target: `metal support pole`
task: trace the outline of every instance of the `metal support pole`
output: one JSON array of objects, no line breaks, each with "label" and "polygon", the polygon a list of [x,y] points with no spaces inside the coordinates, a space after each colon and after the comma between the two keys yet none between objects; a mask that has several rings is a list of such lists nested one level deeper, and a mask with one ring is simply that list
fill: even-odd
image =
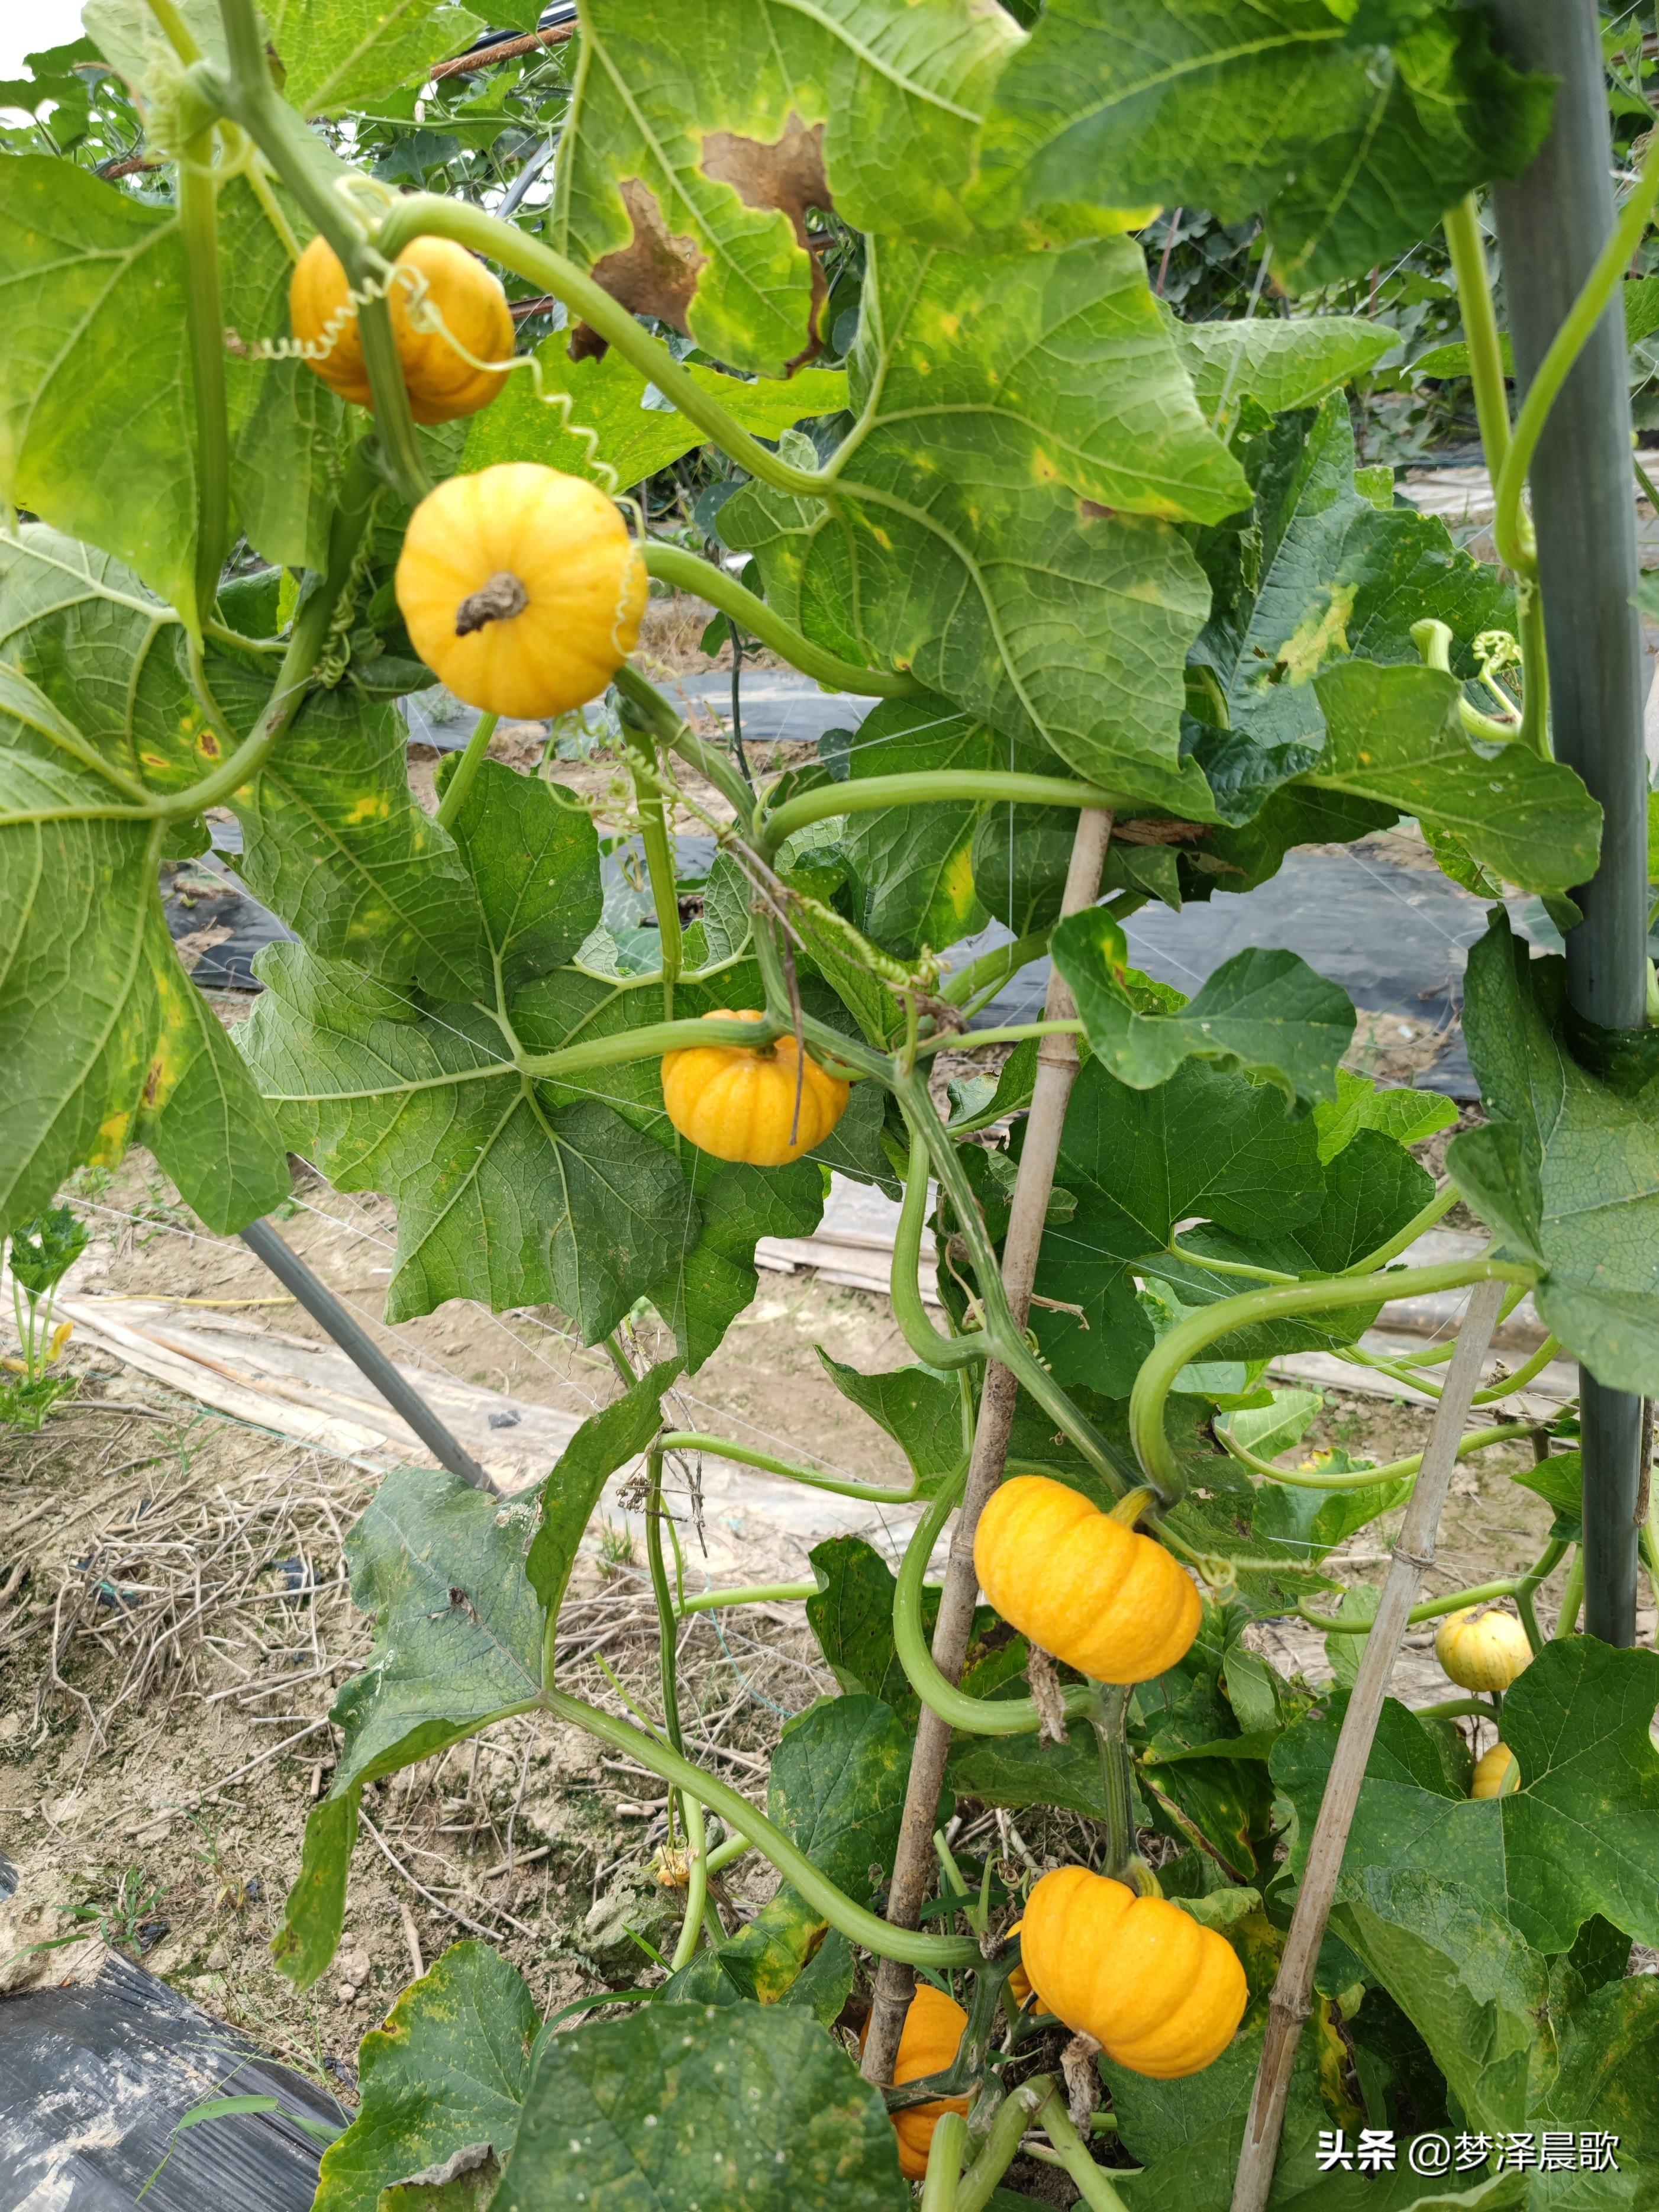
[{"label": "metal support pole", "polygon": [[495,1488],[489,1478],[362,1328],[265,1220],[259,1219],[240,1231],[242,1240],[280,1280],[447,1469],[471,1487],[488,1492]]},{"label": "metal support pole", "polygon": [[[1541,436],[1530,476],[1543,600],[1556,757],[1576,769],[1605,811],[1601,855],[1595,878],[1571,893],[1585,918],[1565,938],[1569,1007],[1583,1023],[1607,1031],[1642,1027],[1646,1009],[1647,772],[1644,743],[1641,632],[1633,599],[1638,583],[1632,435],[1622,305],[1615,295],[1564,386]],[[1595,0],[1496,0],[1501,38],[1518,67],[1552,75],[1558,82],[1553,134],[1521,180],[1494,188],[1500,247],[1517,373],[1524,390],[1613,227],[1613,157]],[[1584,1486],[1583,1545],[1587,1632],[1615,1645],[1635,1642],[1641,1401],[1604,1388],[1581,1369]]]}]

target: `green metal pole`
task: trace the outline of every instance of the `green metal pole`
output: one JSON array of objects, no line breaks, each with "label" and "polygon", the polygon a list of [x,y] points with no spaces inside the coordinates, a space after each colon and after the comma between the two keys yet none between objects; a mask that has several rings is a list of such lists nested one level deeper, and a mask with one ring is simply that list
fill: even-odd
[{"label": "green metal pole", "polygon": [[[1640,625],[1632,603],[1638,580],[1623,304],[1614,298],[1565,383],[1540,441],[1530,478],[1543,599],[1555,755],[1577,771],[1605,811],[1601,862],[1595,878],[1572,893],[1585,919],[1566,935],[1568,997],[1577,1050],[1591,1060],[1598,1032],[1641,1028],[1646,1004],[1646,787]],[[1516,64],[1558,80],[1553,134],[1520,181],[1494,189],[1516,373],[1524,391],[1613,227],[1613,154],[1595,0],[1496,0],[1501,38]],[[1635,1642],[1641,1406],[1638,1397],[1606,1389],[1581,1368],[1587,1631],[1611,1644]]]}]

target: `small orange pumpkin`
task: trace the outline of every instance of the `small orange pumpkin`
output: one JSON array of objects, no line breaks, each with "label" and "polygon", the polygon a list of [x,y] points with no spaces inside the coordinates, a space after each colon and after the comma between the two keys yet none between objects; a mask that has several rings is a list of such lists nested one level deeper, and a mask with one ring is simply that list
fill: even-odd
[{"label": "small orange pumpkin", "polygon": [[[760,1048],[714,1043],[674,1050],[663,1056],[661,1073],[665,1108],[673,1127],[701,1150],[722,1159],[770,1167],[793,1163],[824,1140],[838,1122],[849,1101],[850,1085],[826,1072],[809,1054],[799,1058],[794,1037],[785,1036]],[[760,1022],[765,1018],[758,1010],[720,1011],[705,1014],[702,1018]]]},{"label": "small orange pumpkin", "polygon": [[[432,425],[478,412],[497,396],[505,380],[504,373],[474,363],[507,362],[514,356],[515,332],[503,287],[487,266],[457,242],[438,237],[420,237],[398,255],[395,267],[409,273],[392,283],[387,295],[396,344],[416,422]],[[290,318],[295,335],[309,348],[326,348],[307,357],[307,366],[344,399],[368,407],[374,404],[357,319],[343,264],[320,234],[306,246],[290,279]]]},{"label": "small orange pumpkin", "polygon": [[1052,1870],[1038,1880],[1027,1902],[1022,1925],[1022,1961],[1031,1986],[1045,2007],[1074,2031],[1092,2035],[1110,2059],[1135,2072],[1157,2079],[1179,2078],[1208,2067],[1231,2041],[1245,2009],[1248,1990],[1243,1966],[1226,1939],[1164,1899],[1136,1896],[1125,1884],[1075,1866]]},{"label": "small orange pumpkin", "polygon": [[[956,2058],[969,2018],[962,2007],[930,1984],[918,1980],[905,2020],[894,2069],[893,2081],[896,2087],[945,2070]],[[932,2138],[940,2118],[951,2112],[967,2113],[972,2099],[964,2094],[898,2110],[891,2117],[897,2139],[901,2170],[908,2180],[925,2179]],[[867,2022],[860,2047],[867,2035]]]},{"label": "small orange pumpkin", "polygon": [[981,1586],[996,1612],[1033,1643],[1091,1679],[1119,1685],[1152,1680],[1177,1662],[1193,1644],[1202,1620],[1201,1604],[1194,1582],[1164,1547],[1103,1513],[1083,1494],[1046,1477],[1018,1476],[1001,1483],[983,1510],[975,1537],[975,1562]]}]

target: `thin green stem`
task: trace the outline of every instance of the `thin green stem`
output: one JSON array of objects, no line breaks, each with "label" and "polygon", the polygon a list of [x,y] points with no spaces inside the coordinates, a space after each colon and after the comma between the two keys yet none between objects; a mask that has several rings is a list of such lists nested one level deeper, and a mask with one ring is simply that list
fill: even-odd
[{"label": "thin green stem", "polygon": [[1389,1239],[1340,1273],[1343,1277],[1375,1273],[1409,1248],[1413,1242],[1455,1206],[1460,1194],[1449,1181],[1441,1185],[1421,1209]]},{"label": "thin green stem", "polygon": [[[1510,1576],[1421,1601],[1408,1614],[1408,1625],[1416,1626],[1468,1607],[1515,1595],[1524,1577]],[[1321,1613],[1305,1602],[1297,1608],[1298,1616],[1324,1632],[1361,1637],[1370,1634],[1370,1623],[1354,1622],[1352,1626],[1338,1618]]]},{"label": "thin green stem", "polygon": [[964,1006],[982,989],[1001,985],[1022,968],[1047,953],[1052,932],[1045,930],[1029,934],[983,955],[951,976],[939,994],[956,1006]]},{"label": "thin green stem", "polygon": [[683,964],[683,936],[679,914],[676,867],[664,801],[656,780],[654,757],[641,761],[638,748],[629,748],[635,763],[632,780],[659,941],[661,980],[665,1021],[674,1019],[674,993]]},{"label": "thin green stem", "polygon": [[708,781],[732,806],[738,824],[745,830],[752,826],[756,799],[726,756],[695,735],[668,700],[631,664],[624,663],[613,679],[617,690],[636,709],[643,725]]},{"label": "thin green stem", "polygon": [[947,1371],[986,1357],[988,1348],[981,1334],[949,1338],[938,1330],[926,1310],[920,1287],[921,1250],[927,1210],[930,1153],[921,1134],[914,1128],[899,1219],[896,1228],[889,1289],[893,1313],[909,1348],[927,1367]]},{"label": "thin green stem", "polygon": [[546,1711],[605,1742],[663,1780],[692,1794],[733,1828],[741,1831],[815,1909],[852,1942],[878,1955],[894,1958],[915,1966],[948,1970],[980,1965],[979,1945],[970,1937],[933,1936],[894,1927],[850,1899],[823,1875],[802,1850],[764,1814],[723,1782],[701,1771],[665,1745],[631,1723],[564,1692],[548,1689],[541,1700]]},{"label": "thin green stem", "polygon": [[[1470,701],[1460,682],[1457,692],[1457,707],[1461,725],[1466,734],[1483,742],[1497,744],[1518,741],[1522,726],[1520,720],[1501,721],[1485,714]],[[1455,638],[1449,625],[1437,619],[1425,618],[1411,625],[1411,636],[1425,665],[1455,679],[1450,665],[1450,651]]]},{"label": "thin green stem", "polygon": [[1470,195],[1445,212],[1443,223],[1460,302],[1483,451],[1491,481],[1496,485],[1510,450],[1510,431],[1508,394],[1500,340],[1475,197]]},{"label": "thin green stem", "polygon": [[806,639],[769,605],[720,567],[684,549],[648,538],[641,550],[649,574],[711,604],[801,672],[834,690],[873,697],[902,697],[919,694],[925,689],[911,675],[872,669],[848,661]]},{"label": "thin green stem", "polygon": [[1103,1685],[1096,1692],[1088,1717],[1097,1739],[1106,1813],[1107,1854],[1103,1873],[1133,1887],[1133,1873],[1136,1855],[1136,1839],[1133,1813],[1132,1764],[1127,1740],[1127,1722],[1130,1692],[1127,1686]]},{"label": "thin green stem", "polygon": [[902,1489],[891,1486],[862,1483],[823,1474],[752,1447],[704,1432],[672,1431],[665,1433],[662,1440],[665,1449],[708,1453],[734,1464],[749,1467],[836,1494],[860,1500],[900,1506],[912,1503],[921,1494],[917,1482]]},{"label": "thin green stem", "polygon": [[1243,1263],[1216,1259],[1184,1249],[1172,1237],[1167,1248],[1170,1256],[1212,1273],[1267,1284],[1284,1285],[1297,1282],[1299,1278],[1285,1273]]},{"label": "thin green stem", "polygon": [[1547,1336],[1523,1365],[1502,1382],[1484,1387],[1474,1394],[1472,1402],[1477,1406],[1495,1402],[1525,1387],[1553,1361],[1561,1351],[1560,1340],[1553,1334]]},{"label": "thin green stem", "polygon": [[745,1835],[734,1832],[728,1835],[726,1840],[708,1853],[708,1873],[713,1876],[746,1855],[754,1848]]},{"label": "thin green stem", "polygon": [[1559,328],[1524,397],[1510,447],[1496,480],[1495,538],[1500,559],[1522,576],[1536,575],[1536,554],[1522,523],[1522,493],[1542,431],[1565,382],[1620,283],[1650,221],[1659,192],[1659,167],[1655,137],[1650,133],[1643,160],[1639,179],[1569,313]]},{"label": "thin green stem", "polygon": [[[1359,1490],[1418,1474],[1424,1455],[1420,1452],[1371,1468],[1334,1474],[1318,1469],[1285,1469],[1255,1455],[1234,1436],[1225,1419],[1214,1422],[1213,1431],[1229,1454],[1255,1473],[1287,1486],[1332,1492]],[[1457,1460],[1501,1443],[1518,1440],[1532,1434],[1530,1424],[1506,1424],[1472,1432],[1457,1445]]]},{"label": "thin green stem", "polygon": [[1418,1719],[1432,1719],[1471,1717],[1497,1721],[1496,1708],[1489,1702],[1475,1695],[1443,1700],[1412,1710]]},{"label": "thin green stem", "polygon": [[185,290],[185,317],[195,415],[194,441],[197,486],[197,538],[194,568],[194,605],[191,626],[197,635],[213,615],[228,542],[230,453],[225,376],[224,317],[220,299],[216,180],[211,172],[216,134],[210,128],[190,140],[177,165],[177,190]]},{"label": "thin green stem", "polygon": [[179,59],[188,67],[202,59],[202,52],[174,0],[148,0],[149,9]]},{"label": "thin green stem", "polygon": [[687,1887],[684,1916],[669,1966],[676,1972],[689,1964],[696,1951],[708,1900],[708,1857],[703,1809],[694,1793],[682,1792],[679,1800],[686,1830]]},{"label": "thin green stem", "polygon": [[722,1044],[757,1047],[774,1041],[787,1030],[788,1022],[779,1023],[769,1016],[759,1022],[685,1018],[648,1025],[608,1038],[599,1038],[544,1054],[525,1054],[520,1063],[524,1073],[537,1080],[549,1080],[598,1068],[659,1056],[668,1051],[704,1045]]},{"label": "thin green stem", "polygon": [[[1193,1312],[1160,1339],[1142,1364],[1131,1393],[1130,1435],[1142,1469],[1164,1496],[1177,1497],[1182,1486],[1178,1461],[1164,1430],[1164,1406],[1179,1373],[1210,1345],[1238,1328],[1276,1318],[1369,1303],[1376,1298],[1378,1288],[1373,1279],[1348,1277],[1251,1291]],[[1404,1298],[1492,1279],[1532,1284],[1537,1271],[1517,1264],[1484,1258],[1398,1272],[1389,1280],[1389,1295]]]},{"label": "thin green stem", "polygon": [[819,821],[848,813],[911,805],[931,805],[945,800],[996,801],[1092,809],[1115,809],[1121,801],[1097,787],[1061,778],[986,770],[936,770],[873,777],[822,787],[799,794],[765,816],[760,827],[759,848],[769,860],[796,831]]},{"label": "thin green stem", "polygon": [[1518,739],[1547,760],[1553,757],[1548,732],[1549,676],[1542,589],[1537,579],[1522,578],[1517,589],[1518,635],[1522,651],[1522,720]]},{"label": "thin green stem", "polygon": [[1564,1588],[1559,1619],[1554,1633],[1558,1638],[1571,1636],[1577,1632],[1579,1615],[1583,1602],[1584,1577],[1583,1549],[1575,1547]]},{"label": "thin green stem", "polygon": [[490,744],[500,718],[495,712],[482,713],[454,769],[447,781],[437,811],[436,819],[441,829],[452,830],[463,808],[472,785],[489,753]]},{"label": "thin green stem", "polygon": [[817,1595],[821,1585],[815,1582],[793,1582],[712,1589],[686,1597],[678,1608],[681,1616],[730,1607],[774,1602],[801,1601]]},{"label": "thin green stem", "polygon": [[818,472],[793,468],[738,425],[717,398],[690,376],[666,348],[591,277],[541,241],[463,201],[423,193],[401,198],[380,226],[380,248],[392,259],[416,235],[447,236],[514,271],[541,291],[550,293],[651,380],[679,410],[729,456],[758,479],[784,492],[822,498],[829,487]]},{"label": "thin green stem", "polygon": [[1037,2075],[1014,2089],[995,2112],[979,2155],[957,2183],[955,2200],[956,2212],[984,2212],[1003,2176],[1018,2150],[1023,2136],[1035,2123],[1035,2117],[1054,2085],[1052,2076]]},{"label": "thin green stem", "polygon": [[[908,1680],[923,1704],[951,1727],[980,1735],[1010,1737],[1034,1733],[1042,1724],[1042,1716],[1035,1698],[982,1699],[969,1695],[948,1681],[934,1662],[927,1641],[923,1614],[924,1579],[928,1559],[962,1492],[966,1470],[951,1480],[928,1505],[906,1548],[896,1586],[892,1618],[895,1648]],[[1067,1717],[1092,1717],[1097,1692],[1092,1684],[1072,1685],[1062,1692]]]},{"label": "thin green stem", "polygon": [[966,1039],[959,1031],[942,1031],[918,1043],[917,1056],[925,1058],[942,1050],[960,1050],[1002,1042],[1018,1043],[1054,1034],[1085,1035],[1085,1025],[1079,1020],[1064,1019],[990,1028],[972,1031]]},{"label": "thin green stem", "polygon": [[1094,2212],[1125,2212],[1125,2207],[1105,2170],[1095,2163],[1087,2146],[1072,2122],[1058,2085],[1054,2086],[1036,2116],[1037,2123],[1046,2131],[1062,2166],[1081,2193],[1083,2202]]}]

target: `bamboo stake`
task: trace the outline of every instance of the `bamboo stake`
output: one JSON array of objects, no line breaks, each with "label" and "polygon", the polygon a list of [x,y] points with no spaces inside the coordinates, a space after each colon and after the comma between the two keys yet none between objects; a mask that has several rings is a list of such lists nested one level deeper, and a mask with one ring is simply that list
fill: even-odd
[{"label": "bamboo stake", "polygon": [[[1075,1043],[1069,1033],[1043,1037],[1004,1247],[1002,1279],[1016,1322],[1025,1326],[1067,1106],[1079,1063]],[[956,1521],[932,1650],[936,1665],[953,1685],[964,1663],[978,1589],[972,1550],[978,1517],[1002,1477],[1018,1394],[1015,1376],[1000,1364],[988,1362],[966,1492]],[[933,1870],[933,1832],[950,1740],[948,1726],[925,1707],[921,1715],[885,1917],[895,1926],[915,1928]],[[913,1969],[892,1960],[879,1964],[862,2065],[865,2079],[884,2086],[890,2082],[915,1980]],[[1097,896],[1114,817],[1106,810],[1085,810],[1079,817],[1061,906],[1062,917],[1092,908]],[[1051,973],[1042,1018],[1054,1022],[1076,1018],[1072,994],[1055,969]]]},{"label": "bamboo stake", "polygon": [[1270,2004],[1265,2041],[1236,2179],[1231,2212],[1263,2212],[1272,2184],[1292,2069],[1304,2024],[1310,2014],[1313,1978],[1382,1704],[1423,1575],[1433,1563],[1438,1523],[1456,1462],[1456,1449],[1504,1293],[1503,1284],[1488,1280],[1474,1286],[1421,1467],[1342,1725]]}]

